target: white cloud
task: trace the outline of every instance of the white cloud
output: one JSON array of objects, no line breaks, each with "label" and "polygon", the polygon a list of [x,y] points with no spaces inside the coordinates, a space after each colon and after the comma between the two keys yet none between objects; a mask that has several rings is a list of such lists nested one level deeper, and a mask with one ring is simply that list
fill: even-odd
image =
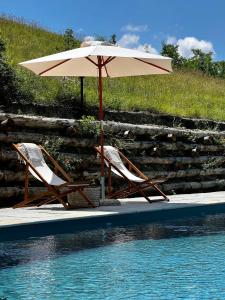
[{"label": "white cloud", "polygon": [[189,58],[193,56],[192,49],[199,49],[206,53],[211,52],[215,53],[213,46],[213,45],[211,42],[203,40],[198,40],[197,38],[193,37],[186,37],[183,39],[178,39],[177,41],[176,37],[172,36],[170,36],[169,38],[168,36],[166,43],[171,44],[178,45],[178,48],[179,54],[183,56],[184,57]]},{"label": "white cloud", "polygon": [[148,25],[147,24],[143,25],[137,25],[127,24],[126,26],[122,27],[121,31],[122,29],[122,31],[135,32],[145,32],[149,30],[148,27]]},{"label": "white cloud", "polygon": [[95,37],[93,36],[85,36],[83,40],[86,41],[94,41],[95,39]]},{"label": "white cloud", "polygon": [[158,51],[153,47],[149,44],[145,43],[147,44],[141,44],[137,46],[139,47],[134,48],[140,51],[147,52],[153,54],[158,54]]},{"label": "white cloud", "polygon": [[[150,45],[152,44],[146,44],[148,43],[143,44],[139,43],[140,39],[140,36],[135,34],[127,33],[125,33],[117,43],[117,45],[122,47],[135,49],[140,51],[147,52],[153,54],[157,54],[158,52],[155,48]],[[98,42],[96,41],[94,36],[85,36],[83,40],[84,42],[88,44],[91,43],[91,45],[95,45],[95,41],[96,42],[97,45]]]},{"label": "white cloud", "polygon": [[134,34],[126,33],[128,34],[124,34],[118,42],[118,45],[122,47],[131,47],[138,44],[139,40],[140,40],[140,36]]},{"label": "white cloud", "polygon": [[156,49],[151,46],[151,44],[146,44],[148,43],[143,44],[139,43],[140,39],[140,36],[138,35],[127,33],[128,34],[124,34],[118,42],[117,44],[122,47],[132,48],[141,51],[148,52],[153,54],[157,54],[158,53]]}]

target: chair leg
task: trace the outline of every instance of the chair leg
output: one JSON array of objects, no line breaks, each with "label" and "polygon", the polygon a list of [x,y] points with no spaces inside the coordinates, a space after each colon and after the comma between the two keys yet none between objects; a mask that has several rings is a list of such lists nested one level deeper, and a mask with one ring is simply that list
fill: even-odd
[{"label": "chair leg", "polygon": [[65,201],[63,200],[61,195],[58,195],[55,191],[53,192],[56,199],[63,205],[65,209],[69,209],[69,208]]},{"label": "chair leg", "polygon": [[141,192],[142,196],[150,203],[153,203],[153,201],[147,196],[146,195],[142,190]]},{"label": "chair leg", "polygon": [[29,179],[28,175],[29,177],[28,172],[28,165],[26,162],[25,171],[25,182],[24,197],[24,198],[25,203],[28,199],[29,189]]},{"label": "chair leg", "polygon": [[[150,203],[166,200],[167,201],[169,201],[169,199],[156,185],[151,183],[150,181],[145,181],[147,182],[144,182],[139,185],[136,185],[132,184],[127,186],[129,187],[116,192],[109,195],[110,198],[115,198],[113,197],[120,198],[124,198],[129,196],[138,192],[139,193]],[[164,199],[154,200],[154,201],[149,198],[144,191],[147,187],[148,188],[151,187],[155,189]]]},{"label": "chair leg", "polygon": [[[61,198],[65,195],[60,195],[57,190],[56,191],[53,187],[52,189],[48,188],[49,191],[43,194],[42,196],[44,196],[48,195],[50,198],[51,199],[47,199],[43,200],[36,205],[38,207],[43,206],[41,205],[47,204],[51,202],[56,200],[61,203],[64,207],[66,209],[68,209],[68,207],[67,203]],[[35,200],[30,200],[33,201]]]},{"label": "chair leg", "polygon": [[170,200],[158,187],[154,184],[151,186],[160,193],[158,194],[161,194],[164,198],[165,200],[169,202]]},{"label": "chair leg", "polygon": [[77,190],[86,201],[88,204],[92,206],[92,208],[96,208],[96,207],[92,202],[83,191],[82,188],[78,188]]},{"label": "chair leg", "polygon": [[48,199],[44,200],[37,205],[37,207],[39,207],[44,204],[48,204],[53,201],[58,200],[64,207],[64,208],[68,210],[68,209],[73,208],[69,205],[71,204],[66,203],[62,198],[68,194],[76,191],[81,194],[81,195],[89,205],[93,208],[95,208],[96,207],[82,190],[82,188],[80,187],[76,187],[76,188],[65,192],[61,194],[57,194],[55,191],[56,194],[52,195],[51,199]]},{"label": "chair leg", "polygon": [[110,195],[112,190],[112,186],[111,171],[111,164],[109,164],[108,171],[108,195]]},{"label": "chair leg", "polygon": [[47,196],[51,195],[49,193],[49,191],[45,191],[47,192],[43,192],[38,194],[37,195],[30,198],[29,199],[29,194],[26,199],[27,200],[24,200],[13,206],[13,208],[17,208],[21,207],[28,206],[33,202],[38,200],[46,196]]},{"label": "chair leg", "polygon": [[51,202],[56,200],[57,199],[53,196],[51,196],[50,199],[46,199],[41,201],[41,202],[37,204],[37,207],[39,207],[45,204],[47,204],[51,203]]}]

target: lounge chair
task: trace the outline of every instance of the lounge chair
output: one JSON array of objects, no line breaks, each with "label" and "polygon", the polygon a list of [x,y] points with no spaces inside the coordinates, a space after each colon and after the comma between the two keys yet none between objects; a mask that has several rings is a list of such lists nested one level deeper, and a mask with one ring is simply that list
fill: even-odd
[{"label": "lounge chair", "polygon": [[[140,193],[147,201],[151,203],[157,201],[169,201],[169,199],[159,188],[156,184],[166,180],[161,178],[157,180],[150,179],[145,175],[133,164],[117,149],[111,146],[104,146],[104,161],[108,168],[108,198],[125,198],[131,195],[136,193]],[[118,176],[123,178],[128,184],[128,187],[112,193],[112,172]],[[162,198],[152,201],[146,194],[146,189],[151,188],[156,190],[158,194],[162,196]],[[97,152],[101,157],[101,147],[96,147]],[[128,165],[128,169],[124,164],[124,161]],[[135,173],[130,172],[134,171]]]},{"label": "lounge chair", "polygon": [[[28,206],[32,205],[39,206],[50,203],[54,201],[58,201],[67,209],[71,208],[70,204],[65,200],[67,195],[72,192],[78,192],[85,200],[91,207],[96,207],[95,206],[83,191],[84,187],[88,186],[88,184],[75,184],[70,177],[41,145],[37,145],[32,143],[22,143],[20,144],[13,144],[13,148],[17,151],[19,159],[25,164],[25,183],[24,200],[21,202],[13,206],[13,208]],[[40,192],[36,194],[31,197],[29,195],[29,172],[38,180],[42,182],[47,189],[46,191]],[[50,169],[46,163],[43,154],[43,152],[54,167],[55,173]],[[60,173],[64,179],[63,179],[55,174]]]}]

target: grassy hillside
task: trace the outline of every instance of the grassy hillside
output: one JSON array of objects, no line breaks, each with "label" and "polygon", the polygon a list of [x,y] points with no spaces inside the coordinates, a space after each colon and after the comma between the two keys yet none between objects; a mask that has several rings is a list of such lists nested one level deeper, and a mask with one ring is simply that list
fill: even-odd
[{"label": "grassy hillside", "polygon": [[[177,115],[185,116],[202,117],[220,120],[225,120],[225,80],[204,76],[200,73],[175,71],[173,74],[167,75],[138,77],[115,79],[104,79],[104,106],[112,108],[130,110],[137,109],[152,110]],[[13,20],[2,17],[0,20],[0,37],[6,42],[7,52],[7,57],[10,62],[16,69],[18,74],[21,78],[25,89],[31,90],[36,100],[40,102],[51,102],[62,94],[70,95],[79,94],[79,81],[75,79],[70,82],[65,82],[58,78],[41,78],[18,66],[18,62],[58,52],[63,51],[65,47],[63,36],[43,29],[34,24],[27,24],[22,21]],[[96,79],[85,79],[85,91],[87,103],[97,105],[98,100]]]},{"label": "grassy hillside", "polygon": [[[109,106],[117,108],[130,110],[137,109],[147,110],[150,109],[175,115],[202,117],[213,119],[225,120],[225,80],[216,78],[210,78],[197,73],[185,72],[178,71],[168,75],[139,77],[105,80],[104,89],[105,103]],[[98,96],[93,97],[95,89],[94,86],[87,88],[88,101],[97,97]]]},{"label": "grassy hillside", "polygon": [[49,31],[40,27],[36,24],[29,24],[22,20],[3,17],[0,17],[0,38],[2,38],[6,44],[6,48],[7,60],[15,67],[25,89],[31,90],[37,102],[51,102],[62,89],[61,79],[46,78],[42,78],[35,75],[18,65],[19,62],[59,52],[65,50],[64,40],[63,35],[57,34]]},{"label": "grassy hillside", "polygon": [[50,32],[42,28],[35,24],[30,24],[28,25],[24,22],[17,19],[9,19],[4,17],[0,17],[0,35],[4,40],[7,44],[7,52],[9,60],[14,64],[16,64],[22,61],[31,59],[37,57],[41,55],[48,55],[60,51],[64,51],[63,36],[55,33]]}]

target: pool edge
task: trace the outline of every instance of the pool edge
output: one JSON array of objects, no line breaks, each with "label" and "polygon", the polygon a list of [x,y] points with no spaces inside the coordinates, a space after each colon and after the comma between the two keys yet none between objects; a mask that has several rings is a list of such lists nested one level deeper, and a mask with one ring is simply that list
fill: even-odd
[{"label": "pool edge", "polygon": [[78,218],[60,219],[37,222],[0,226],[0,242],[12,240],[26,239],[26,238],[46,236],[55,234],[72,233],[80,231],[111,227],[145,223],[154,223],[154,222],[177,219],[189,217],[204,216],[204,215],[213,214],[225,213],[225,203],[216,203],[218,204],[198,205],[189,207],[173,208],[162,210],[132,212],[126,212],[115,214],[82,217]]}]

